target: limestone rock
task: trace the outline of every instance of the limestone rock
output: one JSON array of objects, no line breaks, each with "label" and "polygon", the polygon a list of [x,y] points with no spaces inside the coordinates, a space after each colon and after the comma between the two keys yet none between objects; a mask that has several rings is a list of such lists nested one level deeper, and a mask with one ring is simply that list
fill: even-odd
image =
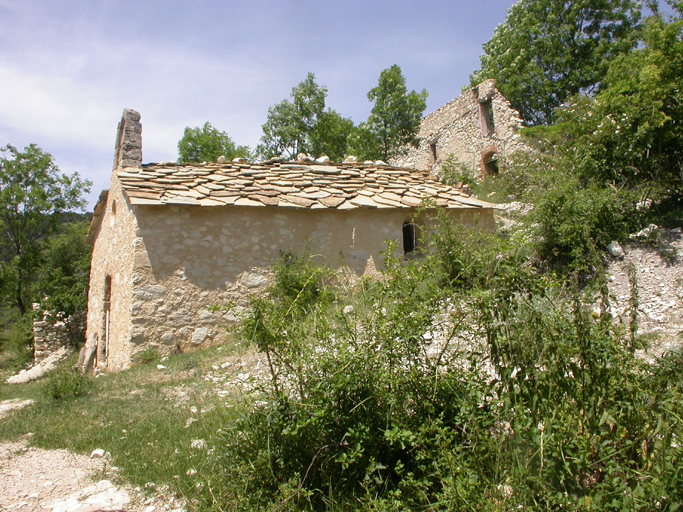
[{"label": "limestone rock", "polygon": [[102,458],[104,457],[106,452],[105,451],[104,449],[96,449],[91,453],[90,457],[91,459]]},{"label": "limestone rock", "polygon": [[208,335],[208,329],[204,327],[199,328],[195,329],[192,335],[191,342],[192,344],[197,345],[201,344],[207,339]]},{"label": "limestone rock", "polygon": [[166,292],[166,287],[159,285],[144,285],[137,288],[133,293],[133,299],[141,301],[148,301],[163,298]]},{"label": "limestone rock", "polygon": [[260,274],[256,273],[249,273],[243,281],[244,285],[248,288],[257,288],[265,285],[268,283],[268,279],[264,276]]},{"label": "limestone rock", "polygon": [[625,253],[623,249],[620,244],[616,241],[612,241],[607,247],[608,252],[614,257],[618,259],[622,259],[625,257]]}]

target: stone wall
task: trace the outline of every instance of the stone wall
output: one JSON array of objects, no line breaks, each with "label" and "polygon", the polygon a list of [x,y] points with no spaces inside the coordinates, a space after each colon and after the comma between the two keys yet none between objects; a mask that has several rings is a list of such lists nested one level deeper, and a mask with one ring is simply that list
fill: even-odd
[{"label": "stone wall", "polygon": [[[132,277],[131,336],[131,352],[154,345],[163,353],[177,348],[184,350],[190,347],[222,340],[227,336],[227,327],[236,321],[248,305],[250,296],[261,291],[270,283],[272,275],[269,269],[282,252],[306,250],[320,262],[335,268],[348,268],[359,276],[381,267],[387,239],[401,243],[403,224],[415,213],[407,210],[323,210],[309,211],[272,207],[259,208],[230,206],[220,207],[170,206],[137,206],[138,235],[135,240],[136,254]],[[477,221],[482,228],[493,228],[492,211],[472,209],[452,212],[466,224],[473,225]]]},{"label": "stone wall", "polygon": [[495,87],[495,80],[487,80],[476,87],[465,91],[459,96],[423,119],[418,136],[420,140],[419,148],[409,147],[405,156],[390,162],[394,165],[430,170],[439,176],[444,161],[452,154],[457,161],[472,169],[476,173],[481,176],[487,173],[486,164],[497,159],[503,159],[519,150],[527,151],[528,147],[522,142],[516,131],[522,127],[522,121],[517,112]]},{"label": "stone wall", "polygon": [[96,239],[103,243],[95,243],[93,251],[90,276],[87,320],[86,345],[88,349],[96,349],[95,365],[102,367],[120,369],[126,367],[130,360],[130,335],[132,292],[132,278],[135,254],[140,249],[135,246],[137,222],[130,204],[124,196],[116,173],[131,167],[140,167],[142,157],[140,115],[133,111],[125,110],[117,134],[115,153],[116,158],[109,191],[101,196],[101,202],[96,208],[98,232],[88,234],[92,242]]},{"label": "stone wall", "polygon": [[34,358],[34,365],[38,364],[60,349],[67,346],[82,343],[84,336],[86,325],[86,313],[82,312],[74,314],[65,321],[55,321],[50,317],[49,313],[41,313],[40,309],[38,304],[33,304],[33,308],[36,313],[36,317],[33,322]]}]

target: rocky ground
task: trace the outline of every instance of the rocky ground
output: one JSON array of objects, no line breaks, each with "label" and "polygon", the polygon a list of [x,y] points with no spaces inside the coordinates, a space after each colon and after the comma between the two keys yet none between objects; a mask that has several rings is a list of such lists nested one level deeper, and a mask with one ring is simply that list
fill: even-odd
[{"label": "rocky ground", "polygon": [[624,314],[628,308],[631,295],[631,286],[629,278],[629,266],[633,265],[636,279],[638,306],[638,332],[647,345],[639,354],[649,360],[662,356],[666,351],[683,348],[683,240],[680,227],[672,230],[660,230],[660,238],[656,243],[639,241],[623,245],[624,256],[613,257],[608,266],[610,292],[613,296],[615,314]]}]

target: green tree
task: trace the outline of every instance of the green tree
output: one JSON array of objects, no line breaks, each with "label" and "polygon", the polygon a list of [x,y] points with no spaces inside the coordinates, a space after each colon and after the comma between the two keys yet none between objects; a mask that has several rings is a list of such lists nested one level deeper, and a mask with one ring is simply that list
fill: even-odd
[{"label": "green tree", "polygon": [[293,88],[290,96],[291,100],[285,100],[269,108],[266,123],[262,126],[263,132],[260,143],[257,148],[256,153],[263,158],[279,157],[294,158],[300,153],[312,154],[317,157],[325,154],[333,160],[339,160],[344,156],[346,148],[346,138],[352,129],[352,122],[342,117],[332,109],[325,110],[325,101],[327,94],[327,87],[316,84],[314,73],[308,73],[307,78]]},{"label": "green tree", "polygon": [[27,306],[35,297],[35,285],[41,260],[41,248],[47,237],[55,231],[61,214],[67,211],[84,208],[86,203],[83,194],[89,191],[91,183],[80,178],[76,172],[71,176],[60,173],[51,156],[32,143],[22,152],[10,145],[1,148],[0,173],[0,298],[14,304],[23,316],[27,312]]},{"label": "green tree", "polygon": [[240,146],[236,145],[226,132],[218,130],[211,125],[210,122],[206,122],[203,126],[194,128],[186,127],[182,138],[178,143],[179,163],[215,162],[220,156],[224,156],[229,160],[238,157],[248,158],[250,155],[250,149],[246,146]]},{"label": "green tree", "polygon": [[600,88],[612,58],[630,51],[636,46],[641,12],[641,3],[631,0],[521,0],[510,8],[505,22],[497,27],[492,37],[483,47],[484,53],[481,57],[481,68],[470,77],[472,87],[489,78],[497,79],[498,88],[517,110],[528,125],[547,124],[552,121],[555,109],[577,93],[592,93]]},{"label": "green tree", "polygon": [[60,224],[59,232],[50,237],[45,244],[43,255],[44,264],[42,265],[38,287],[41,293],[45,297],[41,302],[41,308],[46,311],[50,311],[58,318],[65,319],[77,312],[84,311],[87,307],[87,294],[92,248],[86,242],[86,236],[89,225],[88,219]]},{"label": "green tree", "polygon": [[387,161],[391,158],[400,155],[405,147],[409,145],[417,147],[418,143],[417,134],[419,130],[422,114],[426,106],[427,91],[423,89],[420,93],[414,91],[408,92],[405,83],[405,79],[399,66],[395,65],[381,72],[378,85],[368,92],[367,97],[374,105],[368,120],[360,125],[349,137],[349,152],[363,159],[380,159]]}]

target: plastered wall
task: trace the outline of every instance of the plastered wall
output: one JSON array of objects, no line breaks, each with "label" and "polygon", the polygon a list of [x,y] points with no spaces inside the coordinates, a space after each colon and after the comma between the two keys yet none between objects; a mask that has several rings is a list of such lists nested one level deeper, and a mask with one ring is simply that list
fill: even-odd
[{"label": "plastered wall", "polygon": [[[130,277],[131,293],[118,302],[130,304],[129,357],[137,351],[153,345],[162,353],[177,349],[184,350],[224,339],[229,325],[237,321],[248,305],[250,295],[261,292],[270,283],[272,275],[268,268],[279,256],[281,252],[306,250],[319,261],[334,268],[349,267],[359,276],[381,267],[387,238],[401,242],[403,223],[412,218],[409,210],[301,210],[272,207],[206,207],[170,206],[137,206],[137,233],[132,242],[135,249],[132,273]],[[465,210],[454,214],[471,226],[476,220],[481,228],[492,228],[493,222],[491,211]]]}]

